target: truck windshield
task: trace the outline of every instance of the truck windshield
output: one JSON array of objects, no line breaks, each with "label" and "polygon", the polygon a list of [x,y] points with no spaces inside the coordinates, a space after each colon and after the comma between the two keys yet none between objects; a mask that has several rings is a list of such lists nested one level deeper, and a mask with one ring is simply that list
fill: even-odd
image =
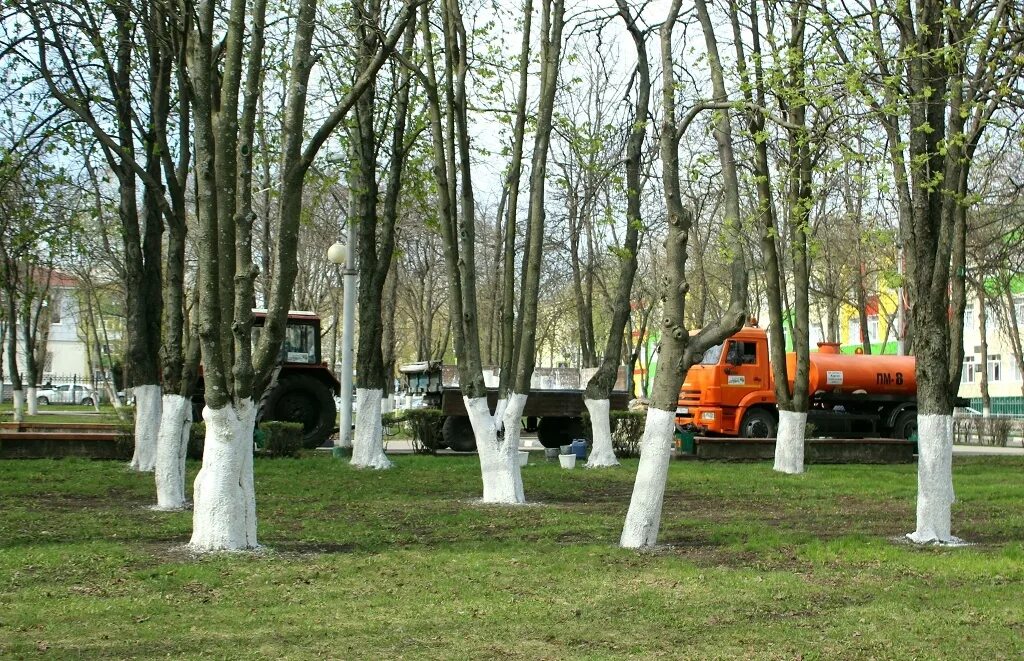
[{"label": "truck windshield", "polygon": [[723,348],[723,344],[719,344],[709,348],[704,354],[701,361],[701,364],[706,365],[713,365],[719,363]]}]

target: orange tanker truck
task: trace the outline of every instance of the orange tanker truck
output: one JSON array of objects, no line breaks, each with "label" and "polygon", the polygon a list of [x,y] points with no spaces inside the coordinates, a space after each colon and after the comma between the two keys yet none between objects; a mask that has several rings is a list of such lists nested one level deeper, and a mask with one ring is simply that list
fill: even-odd
[{"label": "orange tanker truck", "polygon": [[[835,343],[819,343],[819,352],[810,354],[808,425],[814,425],[815,435],[852,438],[887,437],[909,439],[916,431],[917,421],[915,358],[908,356],[843,355]],[[766,330],[749,325],[706,352],[700,363],[692,367],[687,374],[679,394],[676,421],[678,429],[701,435],[770,438],[776,435],[778,415]],[[792,387],[796,358],[794,353],[787,353],[787,374]]]}]

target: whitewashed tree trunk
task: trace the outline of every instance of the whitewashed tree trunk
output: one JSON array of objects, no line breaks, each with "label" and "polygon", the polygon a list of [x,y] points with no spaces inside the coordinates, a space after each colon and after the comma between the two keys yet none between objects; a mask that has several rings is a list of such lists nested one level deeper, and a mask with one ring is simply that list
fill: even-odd
[{"label": "whitewashed tree trunk", "polygon": [[383,445],[381,414],[382,399],[383,391],[379,389],[357,389],[356,394],[357,399],[356,422],[351,465],[360,468],[370,468],[380,470],[392,468],[393,464],[385,455]]},{"label": "whitewashed tree trunk", "polygon": [[953,420],[951,415],[932,414],[928,415],[918,415],[918,445],[919,449],[918,470],[917,529],[906,536],[915,543],[936,543],[957,544],[963,541],[951,534],[951,506],[955,499],[952,480],[952,466]]},{"label": "whitewashed tree trunk", "polygon": [[136,386],[133,390],[136,402],[135,407],[135,445],[134,452],[130,465],[130,469],[141,472],[151,472],[155,470],[158,438],[161,415],[161,387],[157,385]]},{"label": "whitewashed tree trunk", "polygon": [[495,411],[494,415],[497,431],[501,432],[504,428],[504,415],[507,404],[507,399],[503,398],[499,398],[496,403]]},{"label": "whitewashed tree trunk", "polygon": [[206,427],[203,464],[194,484],[194,512],[193,533],[189,547],[194,551],[201,552],[242,550],[257,548],[254,486],[253,481],[253,437],[256,409],[251,399],[246,399],[236,406],[229,404],[220,409],[204,408],[203,416]]},{"label": "whitewashed tree trunk", "polygon": [[162,413],[158,438],[155,477],[157,496],[157,504],[155,509],[172,511],[184,509],[187,505],[185,489],[185,473],[187,449],[190,436],[192,417],[192,408],[190,400],[177,394],[165,394],[162,399]]},{"label": "whitewashed tree trunk", "polygon": [[774,471],[790,474],[799,474],[804,472],[804,448],[807,413],[788,411],[779,409],[779,422],[776,440],[774,462]]},{"label": "whitewashed tree trunk", "polygon": [[[465,405],[475,436],[481,469],[483,485],[483,503],[518,504],[525,503],[525,499],[518,460],[518,442],[498,437],[495,419],[491,414],[485,397],[471,399],[464,397]],[[513,394],[505,409],[504,418],[509,419],[509,410],[518,397],[522,397],[525,406],[525,395]]]},{"label": "whitewashed tree trunk", "polygon": [[630,504],[619,544],[625,548],[642,548],[655,546],[660,525],[662,506],[673,442],[675,412],[648,407],[644,433],[640,446],[641,457]]},{"label": "whitewashed tree trunk", "polygon": [[586,467],[591,468],[611,467],[619,465],[612,442],[610,426],[610,403],[608,399],[584,399],[585,405],[589,411],[592,429],[592,437],[593,441],[590,455]]},{"label": "whitewashed tree trunk", "polygon": [[27,388],[27,403],[28,415],[32,416],[38,414],[38,406],[37,389],[34,385]]},{"label": "whitewashed tree trunk", "polygon": [[20,390],[14,390],[12,394],[13,402],[13,422],[21,422],[24,420],[25,404],[25,391],[18,389]]},{"label": "whitewashed tree trunk", "polygon": [[528,398],[528,394],[511,393],[506,401],[504,399],[504,406],[496,406],[494,419],[499,440],[509,446],[513,452],[517,452],[520,445],[522,428],[521,419]]},{"label": "whitewashed tree trunk", "polygon": [[395,410],[394,396],[389,394],[389,395],[383,398],[381,405],[381,410],[382,414],[390,413]]}]

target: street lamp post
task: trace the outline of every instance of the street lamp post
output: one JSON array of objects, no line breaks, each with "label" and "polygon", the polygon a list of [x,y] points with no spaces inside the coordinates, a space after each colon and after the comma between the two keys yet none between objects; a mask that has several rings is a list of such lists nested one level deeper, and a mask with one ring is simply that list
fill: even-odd
[{"label": "street lamp post", "polygon": [[356,296],[356,275],[353,237],[351,232],[347,244],[335,243],[327,250],[327,256],[330,262],[343,266],[342,271],[343,278],[342,343],[340,411],[339,432],[335,445],[335,456],[343,456],[352,449],[351,427],[352,423],[353,359],[354,323]]}]

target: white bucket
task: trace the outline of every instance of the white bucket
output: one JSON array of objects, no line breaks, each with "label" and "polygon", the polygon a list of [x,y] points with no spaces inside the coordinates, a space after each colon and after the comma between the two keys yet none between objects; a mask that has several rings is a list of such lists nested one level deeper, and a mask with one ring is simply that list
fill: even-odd
[{"label": "white bucket", "polygon": [[562,468],[567,469],[573,469],[577,458],[575,454],[560,454],[559,457],[560,464]]},{"label": "white bucket", "polygon": [[529,455],[529,451],[519,451],[518,455],[519,457],[519,467],[528,466]]}]

